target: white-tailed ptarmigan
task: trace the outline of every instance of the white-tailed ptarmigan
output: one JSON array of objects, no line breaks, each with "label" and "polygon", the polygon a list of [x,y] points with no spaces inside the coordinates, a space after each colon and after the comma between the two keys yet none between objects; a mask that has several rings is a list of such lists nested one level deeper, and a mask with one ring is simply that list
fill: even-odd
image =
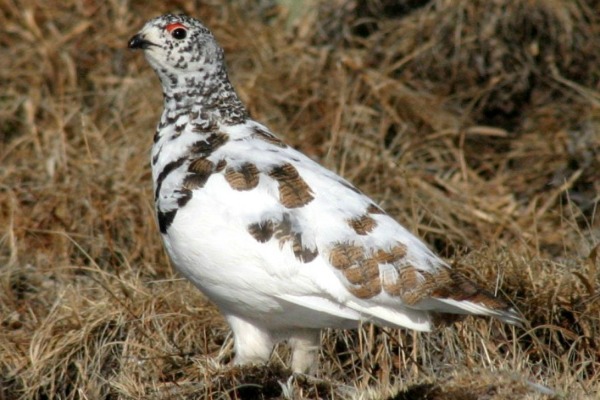
[{"label": "white-tailed ptarmigan", "polygon": [[164,15],[149,21],[129,42],[129,48],[142,50],[163,84],[164,110],[155,134],[151,160],[158,225],[166,248],[176,268],[216,304],[227,320],[234,334],[236,363],[262,363],[268,361],[276,341],[287,340],[292,348],[292,369],[296,372],[315,372],[321,328],[356,328],[361,320],[381,325],[428,331],[436,314],[472,314],[496,317],[508,322],[517,322],[519,317],[507,304],[455,272],[414,236],[350,183],[284,143],[266,127],[251,119],[228,79],[222,50],[209,30],[197,20],[184,15]]}]

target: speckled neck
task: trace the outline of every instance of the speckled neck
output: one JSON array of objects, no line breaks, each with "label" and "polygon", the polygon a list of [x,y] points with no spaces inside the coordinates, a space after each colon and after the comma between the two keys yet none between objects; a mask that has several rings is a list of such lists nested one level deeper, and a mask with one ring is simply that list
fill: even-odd
[{"label": "speckled neck", "polygon": [[244,123],[248,118],[248,114],[228,78],[225,68],[222,64],[218,69],[196,71],[192,73],[176,74],[166,70],[157,71],[163,87],[164,105],[165,109],[161,119],[161,123],[168,123],[185,114],[190,115],[189,120],[199,129],[211,129],[219,125],[232,125]]}]

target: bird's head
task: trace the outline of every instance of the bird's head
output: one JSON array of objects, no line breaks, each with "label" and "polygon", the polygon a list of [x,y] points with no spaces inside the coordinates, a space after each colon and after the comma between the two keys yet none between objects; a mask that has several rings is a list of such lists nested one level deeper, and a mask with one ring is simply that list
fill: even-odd
[{"label": "bird's head", "polygon": [[199,21],[188,16],[167,14],[148,21],[139,32],[130,39],[128,45],[132,49],[142,49],[147,59],[159,77],[163,87],[165,112],[174,114],[181,113],[184,108],[195,107],[197,116],[201,116],[208,123],[240,124],[248,118],[245,108],[239,99],[228,78],[225,65],[223,49],[219,46],[211,32]]},{"label": "bird's head", "polygon": [[217,71],[223,65],[223,52],[212,34],[200,21],[185,15],[177,15],[167,14],[153,19],[147,22],[140,31],[129,40],[128,47],[132,49],[142,49],[149,62],[161,78],[176,75],[184,75],[188,73],[201,72],[209,73]]}]

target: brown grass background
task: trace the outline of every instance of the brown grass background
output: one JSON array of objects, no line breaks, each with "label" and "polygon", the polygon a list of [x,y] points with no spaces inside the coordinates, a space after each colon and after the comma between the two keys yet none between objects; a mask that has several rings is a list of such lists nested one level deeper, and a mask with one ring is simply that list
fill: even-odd
[{"label": "brown grass background", "polygon": [[[593,399],[600,395],[600,295],[598,202],[600,195],[600,6],[598,0],[554,0],[308,1],[290,12],[273,1],[169,1],[159,2],[70,0],[60,1],[0,0],[0,399],[326,398],[399,399]],[[287,377],[287,347],[279,346],[269,367],[235,368],[226,365],[232,356],[232,339],[219,313],[189,284],[174,273],[163,250],[154,218],[148,160],[154,128],[162,108],[160,84],[141,55],[126,50],[127,40],[151,17],[173,11],[195,15],[211,28],[226,51],[231,78],[252,115],[297,148],[348,178],[463,272],[512,301],[531,324],[522,329],[473,318],[425,335],[365,325],[357,331],[324,331],[319,378]]]}]

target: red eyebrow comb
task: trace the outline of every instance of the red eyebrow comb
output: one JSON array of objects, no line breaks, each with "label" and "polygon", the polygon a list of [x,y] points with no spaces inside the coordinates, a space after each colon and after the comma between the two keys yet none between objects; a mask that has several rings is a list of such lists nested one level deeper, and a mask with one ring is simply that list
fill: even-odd
[{"label": "red eyebrow comb", "polygon": [[165,28],[169,33],[176,29],[180,28],[187,29],[184,25],[178,22],[174,23],[172,23],[166,26]]}]

